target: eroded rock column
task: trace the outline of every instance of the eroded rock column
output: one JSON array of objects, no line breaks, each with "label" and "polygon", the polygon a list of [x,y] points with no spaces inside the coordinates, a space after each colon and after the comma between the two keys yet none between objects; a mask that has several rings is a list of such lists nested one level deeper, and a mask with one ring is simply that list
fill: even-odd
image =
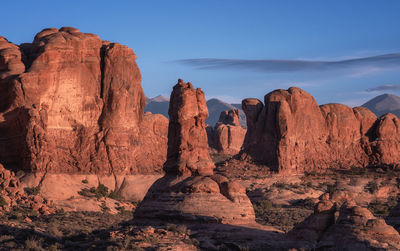
[{"label": "eroded rock column", "polygon": [[245,188],[237,182],[229,182],[226,177],[213,174],[214,165],[209,155],[208,150],[207,136],[205,128],[205,119],[209,116],[203,92],[199,89],[194,89],[191,83],[185,83],[180,79],[173,89],[169,110],[170,119],[169,126],[167,160],[164,165],[166,175],[154,183],[140,205],[135,212],[135,219],[154,219],[188,221],[216,222],[234,224],[241,224],[254,223],[255,217],[252,205],[246,194]]}]

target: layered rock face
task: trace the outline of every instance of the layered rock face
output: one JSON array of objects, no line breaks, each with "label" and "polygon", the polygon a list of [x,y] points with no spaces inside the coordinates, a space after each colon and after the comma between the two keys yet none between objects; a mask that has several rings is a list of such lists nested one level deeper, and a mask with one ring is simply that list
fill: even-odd
[{"label": "layered rock face", "polygon": [[209,156],[207,138],[205,127],[205,119],[209,116],[203,92],[199,89],[194,89],[191,83],[185,83],[180,79],[172,91],[169,112],[170,120],[168,132],[168,149],[167,160],[164,165],[166,175],[154,183],[139,207],[135,212],[135,219],[167,219],[230,223],[241,224],[254,222],[255,218],[252,205],[246,194],[245,189],[238,182],[229,182],[226,177],[219,175],[213,175],[214,164]]},{"label": "layered rock face", "polygon": [[246,129],[240,125],[239,110],[235,109],[233,110],[225,111],[221,112],[219,119],[214,128],[207,128],[207,131],[209,139],[209,145],[220,153],[232,155],[237,154],[240,150],[242,146],[246,133]]},{"label": "layered rock face", "polygon": [[244,142],[242,156],[250,156],[254,161],[269,165],[273,170],[283,172],[287,171],[347,167],[352,165],[361,166],[380,164],[390,164],[400,162],[399,133],[397,127],[399,120],[393,115],[388,114],[378,119],[372,112],[365,108],[360,107],[352,108],[339,104],[330,104],[319,106],[311,95],[298,88],[293,87],[287,90],[276,90],[266,95],[263,103],[256,99],[244,99],[242,105],[247,117],[248,130]]},{"label": "layered rock face", "polygon": [[342,192],[334,194],[325,194],[321,196],[320,201],[315,208],[314,213],[288,233],[288,238],[298,240],[298,247],[309,248],[315,248],[318,250],[398,250],[400,247],[400,235],[393,227],[386,224],[385,220],[375,218],[368,209],[356,205],[348,195]]},{"label": "layered rock face", "polygon": [[156,115],[144,115],[145,98],[141,85],[141,74],[135,61],[136,56],[130,48],[119,44],[103,41],[94,34],[82,33],[74,28],[64,27],[59,30],[54,28],[44,30],[37,34],[32,43],[17,46],[0,37],[0,162],[12,169],[23,168],[30,171],[39,171],[81,173],[144,173],[156,170],[160,171],[165,158],[166,149],[167,119]]}]

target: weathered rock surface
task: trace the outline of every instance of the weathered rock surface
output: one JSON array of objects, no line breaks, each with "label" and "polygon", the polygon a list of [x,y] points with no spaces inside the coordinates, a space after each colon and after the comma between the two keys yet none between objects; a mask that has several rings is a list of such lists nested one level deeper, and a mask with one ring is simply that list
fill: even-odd
[{"label": "weathered rock surface", "polygon": [[46,215],[55,213],[56,209],[54,205],[47,200],[45,200],[42,196],[38,194],[39,191],[37,187],[25,188],[21,185],[20,177],[18,177],[15,173],[11,171],[6,169],[0,164],[0,215],[6,212],[10,212],[14,208],[33,210],[36,214],[42,214]]},{"label": "weathered rock surface", "polygon": [[237,154],[240,150],[243,143],[246,132],[246,129],[240,125],[239,110],[235,109],[233,110],[225,111],[221,112],[219,120],[216,124],[214,128],[207,128],[208,140],[210,147],[214,148],[220,153],[232,155]]},{"label": "weathered rock surface", "polygon": [[255,223],[255,217],[253,208],[244,188],[239,183],[229,182],[225,176],[213,175],[214,165],[209,156],[207,138],[205,127],[205,119],[209,116],[203,92],[199,89],[194,89],[191,83],[185,83],[180,79],[173,89],[169,110],[170,120],[168,134],[168,149],[167,160],[164,165],[166,175],[154,183],[140,205],[135,212],[135,219],[168,219],[194,221],[231,223],[236,224]]},{"label": "weathered rock surface", "polygon": [[396,116],[388,114],[378,119],[372,112],[365,108],[360,107],[352,108],[339,104],[330,104],[319,106],[311,95],[298,88],[293,87],[287,90],[276,90],[266,95],[263,103],[256,99],[244,99],[242,105],[247,117],[248,129],[243,146],[242,158],[250,157],[253,161],[271,166],[272,170],[283,172],[289,172],[316,169],[348,167],[353,165],[360,166],[400,163],[400,157],[399,135],[398,129],[399,121]]},{"label": "weathered rock surface", "polygon": [[208,112],[203,92],[199,88],[195,90],[190,82],[186,84],[180,79],[177,85],[175,85],[170,99],[169,116],[170,117],[168,131],[168,147],[167,160],[164,165],[164,170],[169,174],[175,174],[184,176],[199,175],[211,175],[215,166],[210,157],[208,151],[207,135],[205,129],[205,120],[208,116]]},{"label": "weathered rock surface", "polygon": [[76,28],[64,27],[58,30],[54,28],[44,30],[37,34],[32,43],[17,46],[0,37],[0,160],[7,168],[34,171],[79,173],[143,173],[160,171],[165,158],[167,138],[167,119],[154,115],[144,116],[145,97],[141,85],[141,74],[135,61],[136,56],[130,48],[119,44],[102,41],[97,35],[79,32]]},{"label": "weathered rock surface", "polygon": [[333,195],[325,194],[320,197],[320,202],[316,205],[314,214],[313,214],[303,222],[294,228],[288,235],[288,239],[294,239],[298,241],[297,247],[310,248],[315,248],[318,250],[398,250],[400,247],[400,235],[394,228],[386,224],[384,220],[375,218],[369,210],[356,205],[348,195],[342,192]]}]

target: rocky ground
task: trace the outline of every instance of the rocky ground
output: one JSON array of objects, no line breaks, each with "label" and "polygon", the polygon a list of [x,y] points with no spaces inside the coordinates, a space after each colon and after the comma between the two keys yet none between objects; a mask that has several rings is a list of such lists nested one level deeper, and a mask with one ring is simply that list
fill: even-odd
[{"label": "rocky ground", "polygon": [[[283,241],[284,234],[311,215],[320,196],[325,193],[335,193],[342,191],[350,193],[358,205],[368,208],[375,217],[385,220],[399,230],[397,218],[391,217],[390,213],[397,204],[400,183],[399,170],[387,167],[364,169],[353,167],[349,169],[336,171],[328,170],[321,173],[314,172],[296,176],[281,176],[259,171],[260,167],[249,165],[236,171],[234,165],[230,166],[229,171],[225,163],[219,159],[219,163],[216,169],[218,173],[227,175],[229,179],[241,182],[246,188],[256,213],[256,221],[263,226],[226,226],[159,222],[143,224],[132,220],[134,210],[126,210],[121,207],[117,214],[112,214],[106,208],[101,212],[68,212],[58,208],[53,214],[44,214],[29,207],[12,206],[1,215],[0,236],[0,250],[187,250],[262,250],[272,244],[262,239],[273,239],[277,242]],[[100,200],[97,189],[89,194],[93,200]],[[121,198],[114,198],[121,203],[128,204]],[[271,229],[280,229],[282,233]],[[131,207],[135,208],[136,204]]]}]

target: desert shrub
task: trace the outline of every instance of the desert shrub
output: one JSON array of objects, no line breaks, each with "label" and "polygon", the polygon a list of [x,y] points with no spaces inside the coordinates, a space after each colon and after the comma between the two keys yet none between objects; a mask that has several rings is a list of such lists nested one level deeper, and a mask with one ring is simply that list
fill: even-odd
[{"label": "desert shrub", "polygon": [[112,198],[110,199],[121,200],[124,198],[119,194],[117,193],[112,190],[111,190],[107,197]]},{"label": "desert shrub", "polygon": [[331,194],[330,195],[334,194],[337,190],[336,184],[328,184],[327,187],[327,193]]},{"label": "desert shrub", "polygon": [[130,203],[136,207],[138,207],[140,205],[141,201],[142,200],[137,200],[139,201],[133,201]]},{"label": "desert shrub", "polygon": [[373,194],[379,190],[379,187],[376,181],[374,180],[369,182],[368,182],[364,188],[364,190],[372,194]]},{"label": "desert shrub", "polygon": [[83,182],[81,183],[88,184],[88,180],[86,179],[85,179],[81,181]]},{"label": "desert shrub", "polygon": [[0,197],[0,207],[8,205],[8,204],[3,197]]},{"label": "desert shrub", "polygon": [[97,196],[95,197],[107,197],[108,193],[108,187],[101,183],[99,183],[99,184],[96,190],[95,191],[97,192],[95,192]]},{"label": "desert shrub", "polygon": [[388,201],[384,202],[376,200],[368,204],[368,209],[376,216],[381,216],[385,217],[389,215],[390,211],[397,205],[398,201],[397,202],[397,197],[393,196],[392,196],[388,198]]},{"label": "desert shrub", "polygon": [[38,240],[31,238],[30,238],[25,241],[25,250],[36,251],[41,251],[43,250],[41,246],[41,242]]},{"label": "desert shrub", "polygon": [[194,246],[198,247],[200,246],[200,242],[196,239],[194,238],[190,238],[188,239],[184,239],[183,242],[190,245],[194,245]]},{"label": "desert shrub", "polygon": [[272,184],[272,186],[277,188],[280,189],[284,189],[286,186],[286,184],[282,182],[276,182]]},{"label": "desert shrub", "polygon": [[78,194],[82,196],[89,197],[95,197],[99,199],[99,198],[106,197],[117,200],[123,199],[122,196],[121,196],[112,190],[111,189],[110,193],[108,187],[101,183],[100,182],[96,189],[96,187],[91,187],[90,189],[84,188],[80,191],[78,191]]},{"label": "desert shrub", "polygon": [[40,192],[40,185],[37,186],[28,188],[25,188],[25,192],[26,191],[28,195],[38,195]]},{"label": "desert shrub", "polygon": [[152,236],[148,236],[144,238],[143,241],[144,242],[148,243],[153,244],[153,245],[158,243],[158,239],[156,237]]},{"label": "desert shrub", "polygon": [[105,213],[109,212],[110,210],[111,209],[107,206],[105,201],[103,201],[100,207],[101,207],[101,210]]},{"label": "desert shrub", "polygon": [[167,224],[166,229],[167,230],[175,233],[182,234],[186,233],[187,231],[187,227],[184,225]]},{"label": "desert shrub", "polygon": [[50,245],[47,249],[47,250],[52,251],[56,251],[60,250],[58,245],[56,244],[52,244],[54,245]]},{"label": "desert shrub", "polygon": [[313,210],[315,205],[314,200],[311,198],[306,198],[304,199],[300,199],[291,201],[291,205],[296,207],[300,207],[308,209]]},{"label": "desert shrub", "polygon": [[274,204],[270,201],[268,200],[262,200],[253,205],[256,215],[262,215],[266,212],[272,210],[272,209],[277,207],[278,206]]}]

